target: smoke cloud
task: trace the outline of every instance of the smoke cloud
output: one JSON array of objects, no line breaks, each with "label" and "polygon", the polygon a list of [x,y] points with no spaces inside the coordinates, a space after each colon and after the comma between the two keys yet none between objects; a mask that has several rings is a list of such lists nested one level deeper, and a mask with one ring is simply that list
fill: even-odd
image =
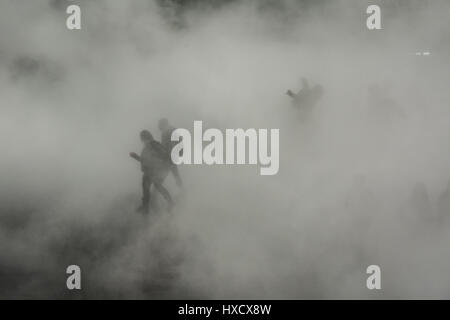
[{"label": "smoke cloud", "polygon": [[[448,61],[450,54],[449,1],[343,1],[122,1],[118,0],[70,1],[82,9],[82,30],[72,32],[65,27],[67,1],[2,1],[0,7],[0,295],[3,299],[94,299],[103,298],[146,299],[218,298],[277,299],[371,299],[448,298],[450,258],[446,252],[450,240],[448,207],[442,209],[442,196],[450,177],[450,108]],[[135,212],[141,197],[139,168],[127,153],[140,151],[139,131],[146,128],[159,139],[157,122],[166,116],[172,125],[192,130],[195,119],[212,128],[275,128],[280,130],[280,162],[278,175],[261,176],[253,165],[179,166],[185,187],[179,189],[170,175],[165,184],[177,203],[172,213],[165,212],[163,199],[157,199],[162,211],[145,216]],[[299,91],[302,77],[322,86],[325,94],[309,115],[293,107],[286,90]],[[72,264],[81,266],[83,291],[66,290],[66,267]],[[366,7],[372,3],[381,6],[382,30],[366,29]],[[380,265],[382,290],[366,289],[367,266]]]}]

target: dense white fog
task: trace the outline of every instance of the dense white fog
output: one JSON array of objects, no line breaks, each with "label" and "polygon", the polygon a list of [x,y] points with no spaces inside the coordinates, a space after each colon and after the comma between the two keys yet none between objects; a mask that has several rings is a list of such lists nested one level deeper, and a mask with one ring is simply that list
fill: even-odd
[{"label": "dense white fog", "polygon": [[[188,2],[121,0],[72,1],[82,8],[82,30],[70,31],[65,27],[67,1],[0,1],[0,298],[191,298],[340,299],[449,298],[450,280],[448,183],[450,178],[450,75],[448,71],[450,52],[450,2],[442,0],[350,1],[266,1]],[[140,203],[141,170],[127,153],[140,151],[139,130],[148,129],[159,139],[158,120],[166,116],[172,125],[192,130],[194,120],[202,120],[206,128],[276,128],[280,130],[280,171],[275,176],[261,176],[256,165],[179,166],[185,186],[180,190],[170,175],[165,184],[177,203],[170,215],[159,197],[162,211],[145,216],[134,211]],[[322,86],[325,93],[310,115],[292,107],[287,90],[299,91],[302,77]],[[66,267],[72,263],[81,266],[83,291],[66,290]],[[367,5],[379,4],[382,12],[382,31],[366,29]],[[366,267],[372,264],[380,265],[382,290],[366,289]]]}]

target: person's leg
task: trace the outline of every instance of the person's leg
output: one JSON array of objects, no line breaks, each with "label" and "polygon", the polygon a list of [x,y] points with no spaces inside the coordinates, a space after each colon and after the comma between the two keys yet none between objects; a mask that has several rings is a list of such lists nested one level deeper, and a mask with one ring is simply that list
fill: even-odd
[{"label": "person's leg", "polygon": [[149,176],[146,174],[144,174],[142,180],[142,190],[143,194],[142,199],[142,204],[140,208],[139,207],[139,211],[141,211],[144,213],[148,213],[149,209],[150,197],[150,188],[151,182]]},{"label": "person's leg", "polygon": [[158,192],[162,193],[161,194],[165,199],[168,203],[169,207],[168,207],[170,212],[174,204],[171,196],[167,189],[159,182],[155,182],[154,185],[154,186]]},{"label": "person's leg", "polygon": [[171,167],[171,171],[175,179],[176,183],[178,187],[182,187],[182,181],[179,173],[178,166],[174,164],[172,164]]}]

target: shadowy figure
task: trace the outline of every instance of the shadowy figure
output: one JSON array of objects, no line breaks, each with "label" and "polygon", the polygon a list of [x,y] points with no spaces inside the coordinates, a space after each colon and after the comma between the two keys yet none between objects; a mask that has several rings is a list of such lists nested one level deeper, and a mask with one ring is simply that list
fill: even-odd
[{"label": "shadowy figure", "polygon": [[294,108],[311,110],[315,106],[319,100],[323,95],[323,87],[320,85],[316,85],[310,89],[308,82],[305,78],[302,78],[302,87],[297,94],[293,93],[290,89],[285,93],[292,98],[292,105]]},{"label": "shadowy figure", "polygon": [[150,195],[150,188],[152,184],[157,191],[165,198],[168,203],[168,209],[170,213],[173,206],[173,201],[167,189],[162,184],[169,171],[169,162],[167,158],[167,152],[162,145],[162,144],[155,140],[149,131],[143,130],[140,134],[140,138],[144,146],[140,156],[133,152],[131,152],[129,156],[140,162],[143,174],[142,183],[142,189],[143,195],[142,200],[142,204],[138,209],[139,212],[145,213],[149,213]]},{"label": "shadowy figure", "polygon": [[450,215],[450,182],[449,180],[447,187],[439,197],[438,200],[438,204],[439,216],[441,220],[442,221],[448,219]]},{"label": "shadowy figure", "polygon": [[173,132],[175,128],[171,126],[166,118],[161,118],[158,123],[158,126],[161,132],[161,143],[165,149],[168,153],[170,171],[171,171],[175,179],[176,183],[178,187],[182,187],[182,180],[179,173],[178,167],[173,161],[171,157],[171,153],[173,148],[178,142],[176,141],[172,141],[171,138]]}]

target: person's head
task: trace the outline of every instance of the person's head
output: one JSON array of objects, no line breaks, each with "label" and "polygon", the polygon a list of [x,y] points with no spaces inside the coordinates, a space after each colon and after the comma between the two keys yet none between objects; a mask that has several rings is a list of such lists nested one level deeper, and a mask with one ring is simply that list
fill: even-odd
[{"label": "person's head", "polygon": [[169,127],[169,123],[167,118],[161,118],[158,123],[158,126],[161,131],[164,131],[168,129]]},{"label": "person's head", "polygon": [[154,140],[154,139],[151,133],[147,130],[142,130],[140,133],[140,138],[142,142],[143,143],[145,144],[150,142]]}]

